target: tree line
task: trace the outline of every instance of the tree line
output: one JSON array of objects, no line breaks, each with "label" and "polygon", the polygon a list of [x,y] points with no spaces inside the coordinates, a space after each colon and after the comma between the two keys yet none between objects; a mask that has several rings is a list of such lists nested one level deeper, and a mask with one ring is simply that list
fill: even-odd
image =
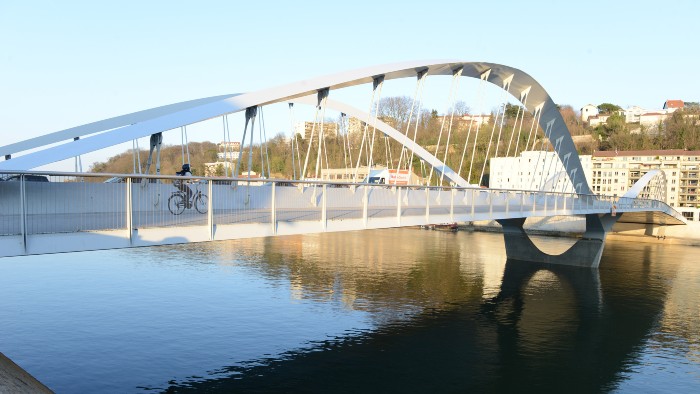
[{"label": "tree line", "polygon": [[[400,96],[383,98],[380,102],[378,117],[434,155],[455,171],[461,170],[462,176],[473,183],[478,182],[490,172],[486,152],[491,157],[517,154],[524,150],[551,149],[551,145],[542,138],[542,131],[531,135],[532,114],[510,103],[499,109],[494,109],[489,122],[478,127],[463,121],[453,122],[452,132],[448,133],[450,115],[441,117],[436,110],[424,109],[411,113],[412,98]],[[416,156],[405,150],[401,144],[369,126],[363,126],[353,132],[326,135],[319,150],[318,130],[313,141],[287,136],[281,133],[271,138],[264,144],[256,143],[250,153],[247,147],[242,151],[240,173],[244,174],[248,169],[249,156],[252,155],[252,171],[268,177],[290,179],[295,175],[298,179],[306,163],[305,178],[320,176],[321,169],[355,167],[358,163],[363,166],[371,163],[396,168],[409,168],[419,176],[428,177],[431,170]],[[597,150],[680,149],[700,149],[700,124],[697,117],[689,116],[698,113],[687,110],[678,110],[654,130],[628,124],[620,114],[612,113],[607,122],[592,129],[582,122],[576,111],[569,105],[560,105],[559,110],[571,134],[575,139],[580,154],[590,154]],[[189,142],[189,148],[193,175],[205,175],[205,163],[217,162],[218,146],[211,142]],[[134,173],[134,152],[130,150],[91,166],[92,172]],[[173,174],[180,169],[182,162],[181,146],[164,146],[161,151],[161,174]],[[470,114],[470,109],[459,101],[455,106],[455,117]],[[148,152],[142,150],[140,154],[142,172]],[[223,166],[217,169],[216,175],[224,175]],[[615,112],[612,104],[601,109]],[[292,150],[291,138],[295,138],[296,150]],[[502,111],[504,116],[495,117]]]}]

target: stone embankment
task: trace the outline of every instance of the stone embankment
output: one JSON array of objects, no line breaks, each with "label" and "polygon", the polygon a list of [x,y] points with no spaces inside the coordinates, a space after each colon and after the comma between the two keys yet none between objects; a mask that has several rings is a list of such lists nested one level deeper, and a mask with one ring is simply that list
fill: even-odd
[{"label": "stone embankment", "polygon": [[25,393],[31,394],[42,393],[54,393],[48,388],[15,363],[4,355],[5,354],[0,353],[0,393],[24,394]]}]

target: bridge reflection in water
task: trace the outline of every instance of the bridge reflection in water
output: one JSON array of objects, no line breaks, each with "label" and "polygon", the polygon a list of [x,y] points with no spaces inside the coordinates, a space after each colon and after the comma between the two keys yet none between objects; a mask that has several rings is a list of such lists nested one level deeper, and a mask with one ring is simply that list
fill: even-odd
[{"label": "bridge reflection in water", "polygon": [[279,357],[261,358],[219,369],[214,379],[172,382],[169,391],[182,392],[194,390],[262,392],[279,391],[330,392],[360,392],[494,391],[549,390],[583,392],[607,391],[616,387],[630,367],[638,364],[639,353],[663,313],[669,284],[667,271],[658,265],[659,249],[653,245],[635,249],[613,243],[604,257],[607,269],[593,270],[506,260],[499,235],[433,232],[403,229],[296,237],[270,238],[263,241],[243,240],[228,244],[231,250],[221,249],[222,257],[237,248],[262,275],[290,281],[293,297],[323,301],[338,300],[348,308],[367,311],[379,328],[370,332],[318,341],[303,349],[292,350]]}]

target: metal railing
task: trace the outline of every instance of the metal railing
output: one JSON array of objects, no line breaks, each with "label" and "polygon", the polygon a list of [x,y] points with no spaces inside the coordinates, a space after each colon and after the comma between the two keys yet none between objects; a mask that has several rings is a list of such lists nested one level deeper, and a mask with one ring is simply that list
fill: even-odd
[{"label": "metal railing", "polygon": [[[207,226],[213,239],[215,226],[255,224],[269,227],[274,235],[281,223],[318,222],[324,231],[332,223],[336,224],[351,220],[360,221],[367,227],[374,223],[384,227],[515,217],[569,215],[588,213],[643,211],[675,212],[662,201],[524,190],[442,187],[430,187],[418,185],[399,186],[356,183],[337,183],[326,181],[295,181],[271,179],[192,177],[31,171],[27,172],[0,172],[0,196],[0,235],[19,235],[25,238],[35,234],[121,230],[128,230],[130,234],[137,229],[172,227]],[[191,198],[184,187],[177,187],[181,181],[192,192]]]}]

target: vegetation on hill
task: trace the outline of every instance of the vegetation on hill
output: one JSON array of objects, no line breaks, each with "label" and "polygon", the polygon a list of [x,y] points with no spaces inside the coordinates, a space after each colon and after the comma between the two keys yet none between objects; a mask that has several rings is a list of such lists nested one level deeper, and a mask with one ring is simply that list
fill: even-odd
[{"label": "vegetation on hill", "polygon": [[700,111],[696,106],[684,109],[677,110],[664,121],[654,125],[647,126],[636,123],[626,123],[623,115],[617,114],[611,115],[604,124],[598,125],[590,131],[594,137],[596,150],[616,150],[620,151],[629,150],[683,149],[688,150],[700,150]]},{"label": "vegetation on hill", "polygon": [[[106,162],[97,162],[92,165],[90,169],[91,172],[105,173],[139,173],[139,164],[135,163],[133,151],[130,150],[111,157]],[[216,162],[218,149],[216,144],[209,142],[190,142],[188,146],[190,155],[192,173],[198,175],[204,175],[204,162]],[[181,170],[182,162],[182,146],[176,146],[164,145],[161,150],[161,174],[166,175],[175,175],[176,172]],[[142,172],[145,172],[146,163],[149,152],[142,149],[139,153],[141,161]],[[155,150],[151,167],[150,173],[155,174]],[[136,165],[136,171],[133,170]]]},{"label": "vegetation on hill", "polygon": [[[462,162],[462,175],[473,183],[488,173],[488,162],[484,165],[487,148],[491,158],[496,153],[501,156],[525,150],[549,149],[549,144],[541,139],[541,130],[538,137],[531,136],[532,115],[527,111],[524,115],[517,105],[506,104],[504,121],[493,121],[478,128],[466,121],[453,122],[452,133],[448,136],[449,116],[440,117],[435,110],[423,110],[416,126],[415,114],[409,124],[411,99],[407,97],[388,97],[381,100],[379,117],[426,149],[456,171]],[[355,167],[362,148],[361,165],[366,165],[368,154],[372,152],[372,163],[396,168],[401,163],[403,168],[410,159],[413,172],[426,177],[429,172],[417,156],[402,152],[402,145],[368,126],[365,144],[362,131],[351,132],[346,139],[342,136],[326,136],[318,159],[319,141],[316,135],[309,148],[309,141],[298,139],[299,151],[293,159],[290,138],[280,133],[263,145],[253,145],[251,170],[275,178],[291,178],[296,172],[297,178],[306,161],[306,178],[320,177],[320,168],[336,168]],[[573,108],[567,105],[559,106],[559,110],[581,154],[590,154],[597,150],[687,149],[700,149],[700,109],[696,106],[677,111],[663,123],[652,127],[642,127],[637,124],[628,124],[622,115],[615,113],[620,107],[609,103],[603,103],[598,108],[611,114],[607,121],[593,129],[587,127]],[[191,142],[189,146],[193,175],[205,175],[204,163],[217,162],[217,144],[209,142]],[[134,156],[130,150],[91,166],[92,172],[130,173],[134,171]],[[161,174],[173,174],[180,169],[182,162],[181,146],[164,146],[161,152]],[[247,172],[249,152],[246,146],[241,157],[241,173]],[[455,115],[469,114],[469,108],[460,102]],[[140,154],[143,172],[148,151],[142,150]],[[261,149],[267,151],[269,159],[261,160]],[[221,166],[215,175],[225,175]],[[471,152],[475,152],[474,161],[470,164]],[[155,162],[151,168],[151,173],[155,172]],[[466,145],[466,156],[462,157]]]}]

